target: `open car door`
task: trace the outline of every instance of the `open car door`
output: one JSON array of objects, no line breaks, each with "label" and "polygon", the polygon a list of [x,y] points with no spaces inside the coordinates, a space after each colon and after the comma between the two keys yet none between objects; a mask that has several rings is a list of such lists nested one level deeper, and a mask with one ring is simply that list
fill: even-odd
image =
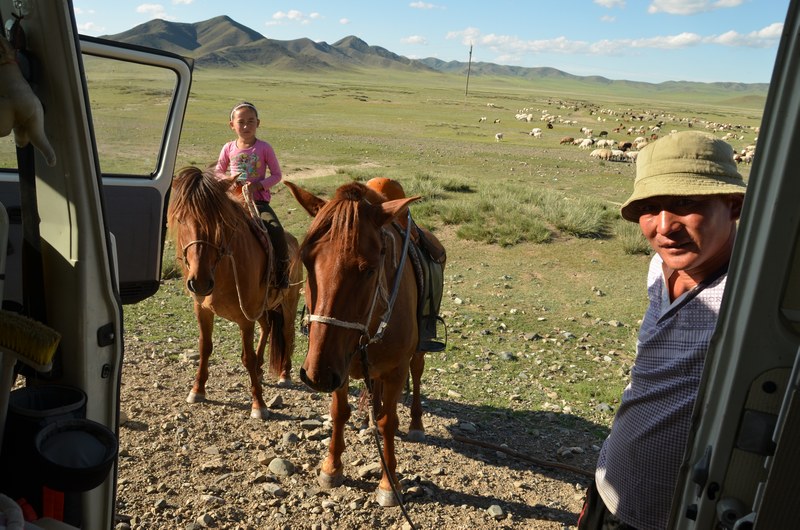
[{"label": "open car door", "polygon": [[753,528],[767,530],[800,528],[798,514],[800,495],[800,323],[800,1],[791,0],[770,86],[728,281],[716,333],[707,356],[704,378],[695,407],[695,419],[673,505],[671,528],[694,529],[734,528],[740,530]]},{"label": "open car door", "polygon": [[[118,430],[123,347],[122,304],[139,301],[155,293],[159,286],[167,201],[191,82],[192,62],[172,54],[79,36],[71,0],[0,0],[0,12],[5,36],[16,19],[25,37],[19,64],[44,109],[44,131],[57,157],[51,166],[34,146],[17,149],[11,136],[0,138],[0,215],[0,246],[6,259],[0,259],[0,293],[5,311],[18,311],[50,327],[62,335],[49,372],[33,370],[25,371],[25,386],[10,392],[0,386],[0,404],[23,391],[36,395],[70,394],[83,396],[75,410],[82,420],[98,424],[116,437]],[[13,498],[49,495],[58,484],[74,485],[69,476],[56,478],[33,462],[34,439],[12,422],[13,410],[9,410],[0,458],[0,492]],[[101,483],[52,497],[69,526],[91,529],[113,529],[116,493],[116,452],[109,471],[99,477]],[[30,399],[29,408],[61,409],[44,399]],[[44,516],[41,498],[34,507]]]}]

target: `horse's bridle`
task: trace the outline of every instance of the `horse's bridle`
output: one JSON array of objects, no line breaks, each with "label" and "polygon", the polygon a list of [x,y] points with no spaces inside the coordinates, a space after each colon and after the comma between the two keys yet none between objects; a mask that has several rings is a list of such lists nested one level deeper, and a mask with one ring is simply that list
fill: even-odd
[{"label": "horse's bridle", "polygon": [[214,248],[217,252],[217,259],[212,268],[214,270],[224,256],[231,255],[230,249],[226,246],[220,246],[207,240],[197,239],[190,242],[183,246],[182,251],[182,259],[184,263],[188,263],[187,254],[189,248],[196,245],[206,245]]},{"label": "horse's bridle", "polygon": [[[386,292],[383,288],[383,280],[385,276],[386,243],[387,237],[392,237],[385,227],[381,229],[383,240],[383,248],[376,287],[365,323],[344,321],[334,317],[308,313],[303,318],[303,323],[307,329],[312,321],[339,327],[361,331],[359,342],[362,351],[370,344],[380,341],[388,325],[399,290],[401,280],[407,256],[411,230],[411,216],[409,211],[407,219],[407,224],[404,236],[403,247],[391,294],[388,298]],[[369,328],[377,303],[379,293],[386,304],[386,309],[374,335],[370,335]]]}]

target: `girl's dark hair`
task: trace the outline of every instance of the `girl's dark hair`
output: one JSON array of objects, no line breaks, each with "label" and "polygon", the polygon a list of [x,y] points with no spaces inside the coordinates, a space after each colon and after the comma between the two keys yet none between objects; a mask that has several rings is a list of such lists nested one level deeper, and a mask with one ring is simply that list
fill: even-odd
[{"label": "girl's dark hair", "polygon": [[234,113],[239,109],[244,107],[252,109],[256,115],[257,120],[258,118],[258,111],[255,106],[251,103],[246,101],[242,101],[233,107],[230,114],[230,119],[232,122]]}]

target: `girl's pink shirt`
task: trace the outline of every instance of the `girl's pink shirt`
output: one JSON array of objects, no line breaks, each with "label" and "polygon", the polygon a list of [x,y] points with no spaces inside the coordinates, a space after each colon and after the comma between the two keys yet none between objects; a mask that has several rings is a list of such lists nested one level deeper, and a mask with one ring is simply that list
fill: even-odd
[{"label": "girl's pink shirt", "polygon": [[[229,176],[241,174],[241,178],[245,177],[248,182],[261,182],[264,189],[256,190],[253,194],[254,200],[270,202],[271,198],[270,188],[281,181],[282,174],[276,154],[270,144],[262,140],[257,140],[253,146],[243,149],[237,148],[237,141],[233,140],[224,145],[219,155],[216,167],[217,176]],[[266,175],[269,168],[269,176]]]}]

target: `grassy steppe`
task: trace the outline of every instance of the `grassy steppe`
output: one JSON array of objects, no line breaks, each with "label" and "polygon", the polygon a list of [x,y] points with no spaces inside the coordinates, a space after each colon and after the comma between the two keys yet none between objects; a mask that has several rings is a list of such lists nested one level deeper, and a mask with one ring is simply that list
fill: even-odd
[{"label": "grassy steppe", "polygon": [[[621,220],[616,209],[630,191],[635,171],[631,163],[598,161],[576,146],[558,143],[563,136],[580,136],[580,127],[609,131],[609,137],[624,141],[633,138],[612,128],[662,123],[664,133],[712,122],[741,125],[744,139],[731,141],[736,149],[753,142],[765,94],[733,94],[718,90],[643,90],[618,83],[608,86],[567,81],[471,78],[468,96],[461,77],[381,71],[325,76],[242,68],[234,70],[196,72],[177,165],[205,165],[214,161],[221,145],[232,137],[227,125],[229,108],[241,98],[254,102],[261,111],[260,136],[273,144],[282,163],[285,178],[326,197],[347,180],[385,176],[400,179],[408,193],[425,196],[411,208],[417,222],[432,228],[448,249],[443,312],[448,326],[446,351],[429,355],[423,392],[432,399],[457,399],[488,409],[561,411],[565,423],[578,416],[603,430],[608,425],[633,360],[638,323],[646,304],[644,284],[648,257],[644,252],[635,226]],[[130,331],[171,355],[196,347],[196,330],[189,301],[178,282],[170,279],[155,298],[125,309]],[[288,230],[301,239],[310,220],[284,188],[275,193],[273,204]],[[238,358],[238,331],[224,322],[217,331],[217,351]],[[544,111],[575,122],[546,129],[539,140],[527,134],[533,127],[546,127],[538,118]],[[306,346],[300,334],[294,360],[299,367]],[[521,108],[534,115],[534,122],[514,120]],[[155,329],[166,311],[175,327]],[[625,113],[649,116],[644,122],[631,122]],[[504,132],[503,141],[495,141],[496,132]],[[611,403],[612,413],[599,405]],[[171,249],[164,260],[169,269]]]},{"label": "grassy steppe", "polygon": [[[449,251],[442,312],[447,324],[447,351],[429,355],[423,392],[432,399],[457,399],[488,409],[561,411],[564,422],[577,416],[605,429],[613,416],[600,403],[614,404],[624,386],[633,360],[638,322],[646,305],[645,278],[648,259],[635,226],[621,220],[617,208],[630,191],[635,171],[632,163],[599,161],[577,146],[559,144],[563,136],[578,137],[583,126],[623,142],[631,139],[625,128],[662,124],[662,134],[717,122],[736,125],[744,138],[730,141],[737,150],[754,142],[766,94],[724,90],[716,85],[662,84],[648,90],[621,81],[605,84],[568,80],[471,77],[467,95],[464,77],[380,70],[322,75],[243,67],[232,70],[196,70],[179,152],[178,166],[212,164],[224,142],[233,138],[227,122],[230,108],[243,98],[258,105],[262,121],[259,136],[273,144],[283,167],[285,178],[326,197],[347,180],[384,176],[399,179],[409,193],[425,197],[411,208],[417,223],[433,229]],[[171,84],[146,72],[97,68],[91,69],[90,90],[103,172],[146,172],[156,165],[152,139],[160,137]],[[174,355],[196,347],[197,330],[189,301],[178,279],[168,279],[155,297],[124,309],[128,334],[148,343],[161,354]],[[287,229],[301,240],[310,220],[281,185],[272,203]],[[239,354],[239,330],[221,321],[216,334],[217,352],[235,362]],[[0,145],[0,162],[12,161],[10,137]],[[299,333],[294,363],[299,366],[306,346]],[[539,118],[545,112],[560,118],[550,130]],[[170,245],[165,253],[165,271],[174,269]],[[514,119],[522,110],[533,115],[532,123]],[[542,139],[528,134],[533,127],[545,128]]]}]

